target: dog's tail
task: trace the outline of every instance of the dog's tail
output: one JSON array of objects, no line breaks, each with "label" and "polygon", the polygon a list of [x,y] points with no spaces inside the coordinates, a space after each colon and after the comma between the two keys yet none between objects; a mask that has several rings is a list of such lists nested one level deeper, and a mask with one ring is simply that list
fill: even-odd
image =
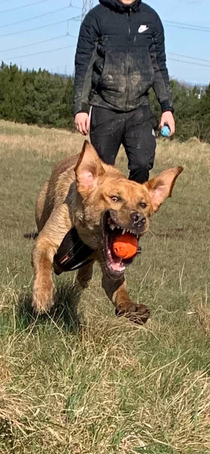
[{"label": "dog's tail", "polygon": [[35,232],[26,233],[24,234],[24,238],[29,239],[36,239],[38,235],[38,232],[33,231]]}]

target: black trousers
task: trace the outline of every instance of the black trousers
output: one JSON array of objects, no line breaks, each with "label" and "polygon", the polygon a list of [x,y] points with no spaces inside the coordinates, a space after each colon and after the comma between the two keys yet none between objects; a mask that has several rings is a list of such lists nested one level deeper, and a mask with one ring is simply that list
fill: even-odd
[{"label": "black trousers", "polygon": [[99,156],[105,163],[114,165],[115,161],[120,145],[123,144],[128,159],[129,179],[133,180],[142,184],[149,179],[149,170],[152,169],[155,155],[156,141],[153,128],[153,116],[149,106],[143,106],[131,112],[119,112],[100,107],[93,106],[91,115],[90,136],[91,142],[97,151]]}]

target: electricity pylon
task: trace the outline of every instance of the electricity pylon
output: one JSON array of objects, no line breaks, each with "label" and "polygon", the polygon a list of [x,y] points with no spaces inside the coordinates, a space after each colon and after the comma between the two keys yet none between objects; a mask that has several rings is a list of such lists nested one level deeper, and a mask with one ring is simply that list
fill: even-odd
[{"label": "electricity pylon", "polygon": [[82,21],[89,10],[90,9],[93,7],[93,0],[83,0],[82,15]]}]

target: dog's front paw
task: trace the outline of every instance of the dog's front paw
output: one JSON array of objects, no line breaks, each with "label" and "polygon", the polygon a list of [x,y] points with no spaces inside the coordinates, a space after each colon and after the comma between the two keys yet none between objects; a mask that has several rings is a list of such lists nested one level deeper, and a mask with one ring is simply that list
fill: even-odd
[{"label": "dog's front paw", "polygon": [[52,288],[36,289],[35,287],[33,294],[33,298],[32,305],[36,313],[40,315],[50,311],[50,310],[54,304],[53,295],[53,286]]},{"label": "dog's front paw", "polygon": [[129,305],[129,307],[122,307],[121,309],[120,304],[116,310],[116,315],[119,316],[124,316],[134,323],[142,325],[143,324],[145,324],[148,319],[150,315],[150,311],[148,307],[142,304],[138,305],[135,304]]}]

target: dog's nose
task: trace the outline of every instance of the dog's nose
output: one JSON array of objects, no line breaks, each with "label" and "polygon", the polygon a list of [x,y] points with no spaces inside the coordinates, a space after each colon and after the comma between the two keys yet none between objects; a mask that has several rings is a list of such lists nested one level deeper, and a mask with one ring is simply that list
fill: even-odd
[{"label": "dog's nose", "polygon": [[140,227],[144,224],[146,223],[146,219],[144,215],[138,212],[132,212],[130,215],[131,220],[134,227]]}]

